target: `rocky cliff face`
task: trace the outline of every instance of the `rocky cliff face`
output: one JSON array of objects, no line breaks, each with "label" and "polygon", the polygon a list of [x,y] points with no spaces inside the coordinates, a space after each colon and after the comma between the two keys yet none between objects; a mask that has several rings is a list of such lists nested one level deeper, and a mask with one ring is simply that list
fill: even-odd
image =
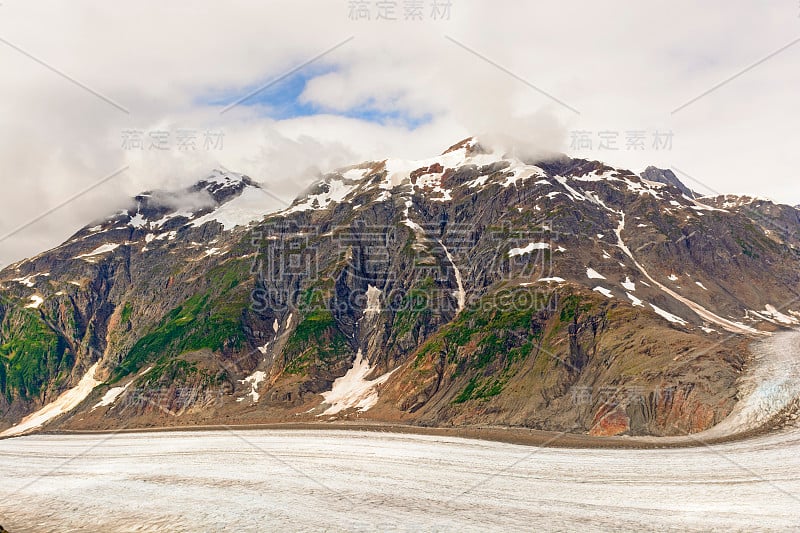
[{"label": "rocky cliff face", "polygon": [[[522,161],[489,151],[471,138],[428,160],[367,162],[330,174],[283,212],[267,212],[268,194],[247,177],[217,171],[180,195],[152,192],[138,196],[129,210],[88,226],[59,247],[0,272],[0,424],[14,433],[44,425],[83,428],[327,420],[357,418],[431,425],[497,424],[589,433],[670,435],[704,430],[722,419],[736,402],[737,379],[747,360],[746,346],[754,338],[799,322],[793,297],[799,286],[796,208],[729,198],[693,200],[678,186],[585,160]],[[47,405],[55,417],[27,416]]]}]

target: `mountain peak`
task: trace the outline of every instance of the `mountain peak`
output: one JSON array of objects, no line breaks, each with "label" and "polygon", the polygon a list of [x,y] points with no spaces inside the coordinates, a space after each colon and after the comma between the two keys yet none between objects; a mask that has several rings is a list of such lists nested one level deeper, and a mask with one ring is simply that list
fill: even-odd
[{"label": "mountain peak", "polygon": [[661,169],[654,166],[648,166],[641,174],[642,178],[652,182],[662,183],[668,185],[676,187],[684,194],[691,198],[697,198],[701,196],[685,185],[675,174],[672,170],[666,169]]},{"label": "mountain peak", "polygon": [[256,182],[246,175],[215,168],[211,173],[197,181],[194,185],[180,190],[153,190],[144,192],[134,197],[131,206],[101,221],[90,224],[79,231],[73,238],[127,227],[137,230],[160,232],[174,230],[188,224],[196,227],[211,221],[218,221],[227,230],[259,219],[264,215],[276,210],[275,202]]},{"label": "mountain peak", "polygon": [[484,154],[489,153],[480,143],[477,137],[471,136],[451,146],[440,155],[444,155],[464,149],[467,155],[476,154]]}]

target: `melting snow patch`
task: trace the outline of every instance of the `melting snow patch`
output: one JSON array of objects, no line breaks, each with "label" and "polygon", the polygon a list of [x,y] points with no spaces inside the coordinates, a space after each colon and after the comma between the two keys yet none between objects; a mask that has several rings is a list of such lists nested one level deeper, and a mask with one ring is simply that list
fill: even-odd
[{"label": "melting snow patch", "polygon": [[55,418],[74,409],[83,401],[100,382],[96,380],[94,376],[99,362],[91,366],[76,387],[66,391],[59,396],[56,400],[34,413],[24,418],[19,424],[12,427],[1,433],[0,437],[19,435],[36,428],[40,427]]},{"label": "melting snow patch", "polygon": [[33,302],[25,306],[25,308],[36,309],[38,309],[40,305],[44,302],[44,300],[41,296],[37,295],[33,295],[29,298]]},{"label": "melting snow patch", "polygon": [[218,255],[223,255],[223,251],[222,253],[219,248],[213,247],[204,252],[204,257],[208,257]]},{"label": "melting snow patch", "polygon": [[455,263],[452,255],[440,239],[438,242],[452,266],[453,267],[457,285],[457,290],[453,292],[453,296],[457,299],[457,309],[456,314],[459,314],[465,308],[466,300],[466,294],[461,273]]},{"label": "melting snow patch", "polygon": [[708,290],[701,282],[697,281],[698,282],[694,282],[702,289],[708,291]]},{"label": "melting snow patch", "polygon": [[508,257],[521,256],[527,254],[535,250],[545,250],[550,249],[550,243],[532,243],[522,248],[512,248],[508,253]]},{"label": "melting snow patch", "polygon": [[546,283],[552,282],[561,283],[565,281],[563,278],[557,277],[545,277],[547,278],[542,278],[538,279],[538,282],[548,282]]},{"label": "melting snow patch", "polygon": [[626,295],[631,301],[633,306],[636,307],[644,307],[643,301],[640,299],[629,293],[626,293]]},{"label": "melting snow patch", "polygon": [[634,292],[636,291],[636,287],[635,283],[630,280],[630,277],[626,277],[626,281],[620,284],[628,291]]},{"label": "melting snow patch", "polygon": [[[317,186],[328,190],[319,189],[323,191],[318,194],[310,194],[299,203],[287,210],[287,214],[297,212],[320,209],[324,209],[335,203],[340,202],[355,188],[351,185],[346,184],[344,180],[332,178],[321,183]],[[344,176],[345,180],[349,180],[348,176]]]},{"label": "melting snow patch", "polygon": [[671,274],[668,279],[671,281],[677,281],[679,279],[676,275],[672,274]]},{"label": "melting snow patch", "polygon": [[33,280],[35,279],[37,275],[33,274],[23,278],[16,278],[12,279],[12,281],[17,282],[29,288],[33,288],[35,284]]},{"label": "melting snow patch", "polygon": [[132,381],[125,385],[126,386],[112,388],[107,391],[99,402],[93,406],[92,411],[100,407],[105,407],[113,404],[117,399],[130,385],[134,380]]},{"label": "melting snow patch", "polygon": [[601,279],[605,280],[606,278],[593,269],[591,268],[587,268],[586,274],[589,279]]},{"label": "melting snow patch", "polygon": [[781,323],[781,324],[790,325],[798,324],[798,320],[794,317],[786,315],[780,312],[773,306],[769,304],[765,306],[765,313],[767,314],[775,320]]},{"label": "melting snow patch", "polygon": [[246,397],[246,396],[250,396],[251,400],[256,404],[259,400],[260,396],[257,391],[258,387],[262,381],[264,381],[266,377],[266,373],[262,371],[256,371],[251,375],[242,380],[239,380],[239,383],[251,385],[251,392],[249,393],[244,397],[237,399],[237,403],[243,401]]},{"label": "melting snow patch", "polygon": [[245,226],[252,222],[260,220],[266,215],[275,211],[275,201],[262,188],[252,187],[246,187],[239,196],[222,205],[212,212],[192,222],[192,226],[199,227],[210,221],[216,221],[223,225],[223,229],[227,231],[239,226]]},{"label": "melting snow patch", "polygon": [[129,224],[130,225],[135,228],[140,228],[144,227],[147,223],[147,221],[144,216],[137,212],[135,216],[130,219]]},{"label": "melting snow patch", "polygon": [[600,286],[597,286],[592,290],[598,292],[609,298],[613,298],[613,295],[610,290]]},{"label": "melting snow patch", "polygon": [[682,325],[686,325],[687,323],[685,320],[662,309],[652,304],[649,304],[657,314],[669,321],[673,323],[677,323]]},{"label": "melting snow patch", "polygon": [[365,378],[373,371],[368,362],[363,356],[363,352],[359,349],[352,368],[343,376],[335,380],[331,391],[323,393],[324,401],[329,407],[322,413],[316,416],[334,415],[344,410],[356,408],[362,413],[375,406],[378,400],[377,387],[387,381],[394,371],[385,374],[374,380],[370,381]]},{"label": "melting snow patch", "polygon": [[113,251],[119,247],[119,244],[112,244],[108,243],[100,246],[91,252],[77,256],[76,255],[75,259],[88,258],[94,257],[100,255]]}]

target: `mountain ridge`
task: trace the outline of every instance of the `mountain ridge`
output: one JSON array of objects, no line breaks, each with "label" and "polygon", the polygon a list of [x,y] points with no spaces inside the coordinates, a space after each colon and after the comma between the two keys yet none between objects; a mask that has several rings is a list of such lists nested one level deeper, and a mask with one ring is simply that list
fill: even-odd
[{"label": "mountain ridge", "polygon": [[[37,428],[22,419],[56,402],[88,376],[96,382],[79,405],[47,420],[48,427],[101,428],[196,424],[222,419],[250,422],[360,418],[427,425],[501,424],[604,435],[629,434],[665,435],[706,430],[732,410],[749,340],[798,323],[799,312],[781,304],[798,290],[797,209],[764,201],[692,198],[676,183],[663,183],[598,162],[560,157],[545,161],[523,161],[495,152],[469,137],[438,156],[418,161],[387,160],[361,163],[329,173],[283,210],[252,178],[217,170],[177,197],[155,191],[136,196],[136,206],[81,230],[59,247],[0,271],[0,419],[11,434]],[[191,210],[176,200],[192,198]]]}]

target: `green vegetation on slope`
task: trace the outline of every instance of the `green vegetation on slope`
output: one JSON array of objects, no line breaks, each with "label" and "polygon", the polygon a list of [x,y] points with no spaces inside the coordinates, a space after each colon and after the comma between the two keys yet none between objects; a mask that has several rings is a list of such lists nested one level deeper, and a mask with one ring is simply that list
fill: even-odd
[{"label": "green vegetation on slope", "polygon": [[69,351],[67,343],[38,317],[32,313],[20,312],[12,322],[8,316],[2,327],[2,338],[8,340],[0,346],[0,391],[10,398],[15,391],[23,398],[31,398],[39,394],[43,386],[55,378],[64,378],[74,363],[74,355]]},{"label": "green vegetation on slope", "polygon": [[215,351],[240,349],[245,339],[242,324],[242,317],[247,301],[247,294],[239,282],[242,273],[237,262],[230,267],[220,267],[211,271],[208,277],[211,286],[208,291],[193,296],[167,314],[165,318],[149,333],[136,342],[121,365],[117,368],[113,382],[135,371],[145,362],[161,356],[175,356],[188,352],[206,348]]}]

